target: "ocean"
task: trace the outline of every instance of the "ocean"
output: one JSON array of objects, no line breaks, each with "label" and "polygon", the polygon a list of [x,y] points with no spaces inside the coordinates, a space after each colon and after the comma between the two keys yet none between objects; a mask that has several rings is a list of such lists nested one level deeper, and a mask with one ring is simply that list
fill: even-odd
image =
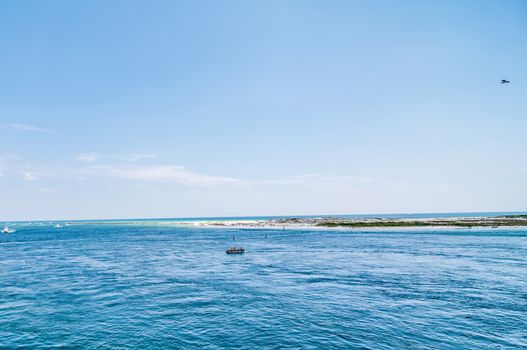
[{"label": "ocean", "polygon": [[[0,236],[0,348],[46,349],[51,348],[80,349],[527,349],[527,229],[484,229],[398,230],[387,231],[227,229],[181,227],[131,221],[126,224],[92,223],[55,228],[52,224],[19,223],[9,227],[17,231]],[[227,255],[224,250],[233,245],[245,247],[244,255]]]}]

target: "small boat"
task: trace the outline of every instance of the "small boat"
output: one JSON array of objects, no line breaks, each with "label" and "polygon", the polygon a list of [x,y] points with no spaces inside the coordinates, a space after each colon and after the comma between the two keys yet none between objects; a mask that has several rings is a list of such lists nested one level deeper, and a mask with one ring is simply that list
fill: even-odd
[{"label": "small boat", "polygon": [[57,228],[61,228],[63,227],[59,224],[57,224],[53,227]]},{"label": "small boat", "polygon": [[4,233],[10,233],[15,232],[14,230],[10,230],[8,226],[5,226],[2,230],[1,232]]},{"label": "small boat", "polygon": [[241,247],[231,247],[226,250],[227,255],[228,254],[243,254],[245,250]]}]

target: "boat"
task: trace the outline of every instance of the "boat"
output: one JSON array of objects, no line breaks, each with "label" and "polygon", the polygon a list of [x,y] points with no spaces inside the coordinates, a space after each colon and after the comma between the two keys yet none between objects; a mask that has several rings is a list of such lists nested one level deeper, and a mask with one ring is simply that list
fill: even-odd
[{"label": "boat", "polygon": [[245,252],[244,248],[240,247],[231,247],[226,250],[227,255],[228,254],[243,254]]},{"label": "boat", "polygon": [[61,228],[63,227],[59,224],[57,224],[53,227],[57,228]]},{"label": "boat", "polygon": [[10,233],[15,232],[14,230],[10,230],[8,226],[5,226],[2,230],[1,232],[4,233]]}]

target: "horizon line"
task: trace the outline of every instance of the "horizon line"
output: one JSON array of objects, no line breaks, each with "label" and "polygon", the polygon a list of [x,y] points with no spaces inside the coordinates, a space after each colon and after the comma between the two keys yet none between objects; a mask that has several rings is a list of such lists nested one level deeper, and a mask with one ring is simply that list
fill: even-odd
[{"label": "horizon line", "polygon": [[332,217],[355,216],[357,217],[384,216],[417,215],[440,215],[444,214],[448,215],[457,214],[521,214],[527,214],[527,210],[512,210],[510,211],[463,211],[429,212],[425,212],[373,213],[343,214],[312,214],[290,215],[248,215],[216,216],[194,216],[172,217],[157,217],[115,218],[59,219],[44,219],[14,220],[0,220],[0,222],[7,223],[36,222],[72,222],[95,221],[139,221],[143,220],[147,221],[156,220],[188,220],[237,218],[288,218],[319,217]]}]

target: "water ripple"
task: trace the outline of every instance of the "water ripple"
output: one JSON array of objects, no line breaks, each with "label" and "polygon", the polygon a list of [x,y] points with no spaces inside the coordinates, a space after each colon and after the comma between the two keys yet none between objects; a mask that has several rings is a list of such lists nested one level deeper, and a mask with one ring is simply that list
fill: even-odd
[{"label": "water ripple", "polygon": [[[20,227],[15,234],[0,236],[0,348],[6,348],[161,349],[323,349],[527,349],[527,232],[515,230],[492,233],[488,231],[390,232],[224,230],[124,225],[87,225],[66,227],[60,230],[43,227]],[[242,256],[228,256],[223,251],[231,244],[233,232],[248,252]]]}]

